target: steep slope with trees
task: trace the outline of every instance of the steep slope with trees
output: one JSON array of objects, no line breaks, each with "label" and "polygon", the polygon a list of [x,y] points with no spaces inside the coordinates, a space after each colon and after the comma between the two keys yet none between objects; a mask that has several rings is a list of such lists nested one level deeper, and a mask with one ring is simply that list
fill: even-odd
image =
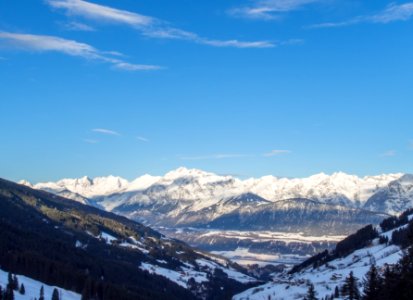
[{"label": "steep slope with trees", "polygon": [[[125,218],[42,191],[36,190],[0,179],[0,264],[4,270],[25,275],[50,285],[55,285],[82,294],[85,299],[173,299],[210,298],[223,291],[215,286],[225,286],[226,298],[244,289],[256,280],[241,273],[241,268],[221,258],[212,259],[181,242],[169,239],[149,228]],[[224,275],[214,276],[220,269]]]}]

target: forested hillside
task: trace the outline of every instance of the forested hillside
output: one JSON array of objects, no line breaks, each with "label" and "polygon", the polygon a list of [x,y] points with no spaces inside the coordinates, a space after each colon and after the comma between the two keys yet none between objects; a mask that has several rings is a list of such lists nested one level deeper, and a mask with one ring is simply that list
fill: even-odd
[{"label": "forested hillside", "polygon": [[[22,274],[50,285],[55,285],[82,294],[85,299],[182,299],[201,298],[212,299],[217,294],[222,295],[221,299],[230,298],[233,294],[246,288],[254,279],[240,273],[241,269],[225,260],[217,262],[198,252],[179,241],[168,239],[151,229],[128,219],[45,192],[35,190],[0,179],[0,265],[6,271]],[[225,290],[221,290],[220,286],[225,286]]]}]

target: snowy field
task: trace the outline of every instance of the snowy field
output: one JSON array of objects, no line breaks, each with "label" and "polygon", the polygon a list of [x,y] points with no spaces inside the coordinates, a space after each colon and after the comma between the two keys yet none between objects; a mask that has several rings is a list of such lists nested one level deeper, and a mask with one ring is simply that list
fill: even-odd
[{"label": "snowy field", "polygon": [[[147,263],[141,263],[140,269],[145,270],[152,274],[156,274],[164,277],[172,281],[185,288],[188,288],[188,282],[192,277],[197,283],[208,282],[207,272],[203,271],[196,271],[194,265],[185,262],[185,267],[182,267],[180,271],[171,270],[158,265],[155,265]],[[241,273],[237,271],[230,267],[224,267],[212,261],[204,259],[197,259],[196,263],[201,269],[206,268],[209,272],[213,272],[215,268],[221,269],[230,278],[242,283],[246,283],[255,282],[256,279]],[[162,263],[160,260],[158,263]]]},{"label": "snowy field", "polygon": [[257,264],[263,266],[270,264],[276,265],[281,264],[290,265],[294,265],[300,263],[309,257],[307,256],[290,255],[276,254],[269,254],[250,252],[249,248],[238,248],[233,251],[212,251],[211,253],[222,256],[231,260],[243,266]]},{"label": "snowy field", "polygon": [[314,242],[337,242],[341,240],[347,236],[339,235],[333,235],[313,236],[305,235],[302,233],[290,233],[286,232],[266,231],[249,231],[227,230],[204,230],[198,232],[200,237],[217,236],[229,238],[244,239],[255,239],[260,242],[277,241],[282,241],[288,243],[297,242],[305,242],[309,243]]},{"label": "snowy field", "polygon": [[[254,264],[263,265],[271,264],[276,265],[282,264],[289,265],[295,265],[305,260],[312,255],[307,255],[295,253],[286,253],[272,249],[263,248],[257,253],[255,244],[264,243],[274,243],[279,242],[286,247],[293,244],[296,248],[300,248],[300,244],[305,246],[314,243],[334,244],[347,236],[339,235],[330,235],[316,236],[306,235],[302,233],[295,233],[268,231],[253,231],[231,230],[203,229],[190,227],[174,229],[175,228],[157,227],[156,229],[160,231],[164,234],[185,241],[191,245],[197,247],[207,250],[214,254],[222,256],[231,260],[241,265],[250,265]],[[226,241],[235,247],[232,249],[220,249],[220,245]],[[213,247],[214,243],[218,243],[218,247]]]},{"label": "snowy field", "polygon": [[[54,288],[57,288],[62,300],[81,300],[81,295],[76,293],[59,288],[60,287],[50,286],[22,275],[17,274],[19,285],[23,284],[25,288],[25,295],[22,295],[17,291],[14,292],[14,300],[31,300],[35,298],[39,298],[40,289],[42,285],[44,288],[44,293],[45,299],[51,299]],[[0,269],[0,284],[4,290],[8,282],[8,273]]]}]

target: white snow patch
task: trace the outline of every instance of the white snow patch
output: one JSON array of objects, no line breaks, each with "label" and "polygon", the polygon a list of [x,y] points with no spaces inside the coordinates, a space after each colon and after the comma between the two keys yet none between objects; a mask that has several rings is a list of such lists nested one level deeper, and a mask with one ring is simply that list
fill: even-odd
[{"label": "white snow patch", "polygon": [[[14,292],[14,300],[30,300],[34,299],[34,297],[38,298],[39,296],[41,286],[45,287],[44,288],[44,293],[45,299],[51,299],[54,288],[57,288],[63,300],[81,300],[81,295],[58,287],[52,286],[47,285],[39,281],[37,281],[25,276],[17,274],[19,285],[23,284],[25,288],[25,295],[22,295],[17,291]],[[0,269],[0,284],[3,288],[6,287],[8,280],[8,273]]]},{"label": "white snow patch", "polygon": [[113,241],[114,242],[117,241],[117,238],[107,233],[102,231],[100,235],[100,239],[101,238],[105,240],[107,244],[111,245]]},{"label": "white snow patch", "polygon": [[146,263],[141,263],[140,269],[145,270],[152,274],[156,274],[164,277],[168,279],[185,288],[188,288],[188,280],[193,277],[195,281],[199,283],[208,281],[205,273],[192,270],[189,268],[185,268],[181,271],[176,271],[164,268],[159,266]]},{"label": "white snow patch", "polygon": [[196,259],[197,264],[202,267],[206,267],[210,269],[212,271],[216,268],[220,269],[225,273],[227,274],[229,278],[237,281],[243,283],[247,283],[254,282],[258,281],[256,279],[237,271],[232,268],[229,268],[223,267],[211,261],[210,261],[203,259]]}]

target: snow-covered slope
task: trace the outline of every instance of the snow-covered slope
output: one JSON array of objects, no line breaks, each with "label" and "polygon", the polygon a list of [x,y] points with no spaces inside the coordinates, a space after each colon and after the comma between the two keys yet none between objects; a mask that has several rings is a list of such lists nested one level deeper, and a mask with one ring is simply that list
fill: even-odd
[{"label": "snow-covered slope", "polygon": [[402,256],[402,251],[399,247],[392,245],[388,246],[382,245],[378,245],[359,250],[343,258],[331,262],[316,269],[311,269],[307,270],[302,273],[292,276],[283,275],[273,279],[274,281],[256,288],[250,289],[233,297],[234,300],[282,300],[303,299],[307,292],[309,282],[313,283],[317,293],[317,297],[323,298],[332,294],[336,286],[342,286],[345,278],[352,270],[356,278],[361,280],[369,270],[372,261],[375,261],[377,267],[381,268],[386,264],[395,264]]},{"label": "snow-covered slope", "polygon": [[[40,290],[43,285],[45,299],[51,299],[54,288],[58,290],[61,299],[68,300],[80,300],[82,296],[73,292],[65,290],[58,287],[48,285],[25,276],[17,274],[19,284],[23,284],[25,288],[25,294],[23,295],[16,291],[14,293],[14,300],[31,300],[39,297]],[[0,269],[0,287],[5,288],[8,282],[8,273]]]},{"label": "snow-covered slope", "polygon": [[[373,263],[380,271],[387,265],[394,265],[399,261],[403,254],[403,248],[392,243],[392,233],[397,230],[407,227],[407,223],[396,228],[384,232],[377,226],[380,236],[390,239],[388,243],[379,243],[379,238],[370,241],[366,247],[353,251],[349,254],[324,263],[316,267],[312,265],[292,274],[285,273],[274,275],[273,281],[258,287],[250,289],[233,297],[234,300],[280,300],[303,299],[307,292],[309,283],[314,284],[318,299],[322,299],[333,294],[336,287],[340,289],[343,284],[346,277],[352,272],[359,280],[359,285],[361,285],[364,278]],[[407,218],[411,221],[413,216],[411,215]]]}]

